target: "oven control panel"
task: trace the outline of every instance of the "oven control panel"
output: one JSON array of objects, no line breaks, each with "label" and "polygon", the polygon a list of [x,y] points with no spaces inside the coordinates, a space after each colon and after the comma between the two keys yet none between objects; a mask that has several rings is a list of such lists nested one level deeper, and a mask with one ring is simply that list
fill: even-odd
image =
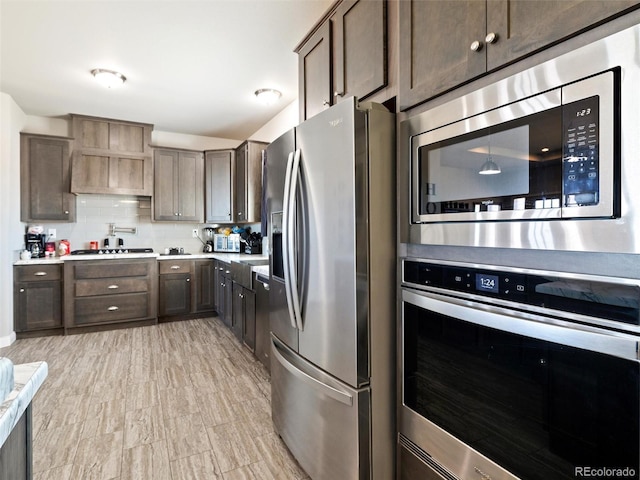
[{"label": "oven control panel", "polygon": [[520,274],[470,268],[462,268],[454,266],[448,266],[419,262],[405,261],[404,268],[404,282],[439,288],[474,293],[518,301],[523,301],[528,293],[527,276]]},{"label": "oven control panel", "polygon": [[640,281],[634,282],[595,280],[591,277],[553,272],[531,272],[521,273],[507,269],[503,270],[405,259],[403,263],[403,284],[446,292],[462,292],[491,299],[495,298],[525,305],[532,305],[601,318],[632,325],[640,325]]}]

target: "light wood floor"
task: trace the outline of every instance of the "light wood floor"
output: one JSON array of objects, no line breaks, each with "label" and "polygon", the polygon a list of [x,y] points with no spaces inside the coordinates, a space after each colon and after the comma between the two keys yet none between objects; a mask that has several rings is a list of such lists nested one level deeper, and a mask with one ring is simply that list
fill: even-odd
[{"label": "light wood floor", "polygon": [[44,360],[49,364],[49,375],[33,402],[33,448],[34,480],[145,479],[166,480],[308,479],[306,475],[291,456],[273,429],[270,414],[270,387],[268,372],[216,317],[98,333],[19,340],[9,347],[0,349],[0,356],[9,357],[15,364]]}]

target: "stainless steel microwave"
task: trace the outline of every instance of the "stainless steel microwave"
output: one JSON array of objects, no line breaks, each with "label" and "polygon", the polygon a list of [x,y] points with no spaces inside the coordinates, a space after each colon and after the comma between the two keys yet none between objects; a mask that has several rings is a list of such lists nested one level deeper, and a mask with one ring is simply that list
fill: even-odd
[{"label": "stainless steel microwave", "polygon": [[615,177],[616,163],[615,87],[619,71],[611,70],[458,121],[411,137],[411,182],[412,192],[411,219],[412,223],[454,222],[601,217],[612,217],[619,214]]},{"label": "stainless steel microwave", "polygon": [[399,240],[401,244],[640,254],[640,107],[640,64],[636,56],[640,27],[639,23],[585,44],[564,49],[558,55],[536,63],[533,56],[528,64],[532,66],[515,73],[499,71],[465,86],[465,93],[446,101],[434,98],[420,112],[401,121],[398,139]]}]

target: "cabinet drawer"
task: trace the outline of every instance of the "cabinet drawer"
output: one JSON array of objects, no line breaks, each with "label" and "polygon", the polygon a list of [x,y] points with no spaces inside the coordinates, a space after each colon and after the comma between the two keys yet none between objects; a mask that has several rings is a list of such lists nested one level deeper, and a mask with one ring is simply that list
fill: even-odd
[{"label": "cabinet drawer", "polygon": [[124,277],[145,276],[149,274],[150,263],[146,262],[135,263],[133,262],[121,263],[110,260],[106,261],[100,261],[95,263],[75,265],[75,279],[101,279],[111,277]]},{"label": "cabinet drawer", "polygon": [[146,278],[136,277],[130,277],[126,278],[89,279],[75,281],[75,296],[80,297],[96,295],[112,295],[130,293],[146,292],[150,289]]},{"label": "cabinet drawer", "polygon": [[162,274],[188,273],[192,273],[192,269],[193,263],[191,260],[165,260],[159,262],[159,272],[162,276]]},{"label": "cabinet drawer", "polygon": [[16,267],[14,271],[14,282],[20,282],[45,281],[60,280],[61,278],[61,265],[58,264],[54,265],[29,265]]},{"label": "cabinet drawer", "polygon": [[146,293],[137,293],[133,294],[115,295],[95,297],[83,297],[75,299],[75,315],[74,322],[77,326],[100,323],[104,323],[121,320],[130,320],[148,317],[149,311],[149,295]]}]

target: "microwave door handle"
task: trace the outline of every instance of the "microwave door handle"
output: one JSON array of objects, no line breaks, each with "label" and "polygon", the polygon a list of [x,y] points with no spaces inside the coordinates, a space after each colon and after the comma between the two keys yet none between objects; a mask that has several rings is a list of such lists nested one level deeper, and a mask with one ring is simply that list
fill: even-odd
[{"label": "microwave door handle", "polygon": [[292,304],[297,327],[301,332],[303,329],[303,325],[301,312],[300,297],[298,289],[298,285],[297,238],[297,197],[300,172],[301,150],[297,149],[295,153],[291,175],[291,181],[288,214],[287,218],[288,242],[287,248],[289,255],[289,273]]},{"label": "microwave door handle", "polygon": [[294,152],[289,152],[285,174],[285,181],[283,199],[283,224],[282,235],[283,263],[285,291],[291,326],[297,330],[297,324],[293,308],[293,302],[291,288],[291,281],[289,263],[290,263],[289,250],[288,246],[290,233],[288,230],[288,220],[290,213],[289,208],[291,192],[291,174],[293,166]]}]

